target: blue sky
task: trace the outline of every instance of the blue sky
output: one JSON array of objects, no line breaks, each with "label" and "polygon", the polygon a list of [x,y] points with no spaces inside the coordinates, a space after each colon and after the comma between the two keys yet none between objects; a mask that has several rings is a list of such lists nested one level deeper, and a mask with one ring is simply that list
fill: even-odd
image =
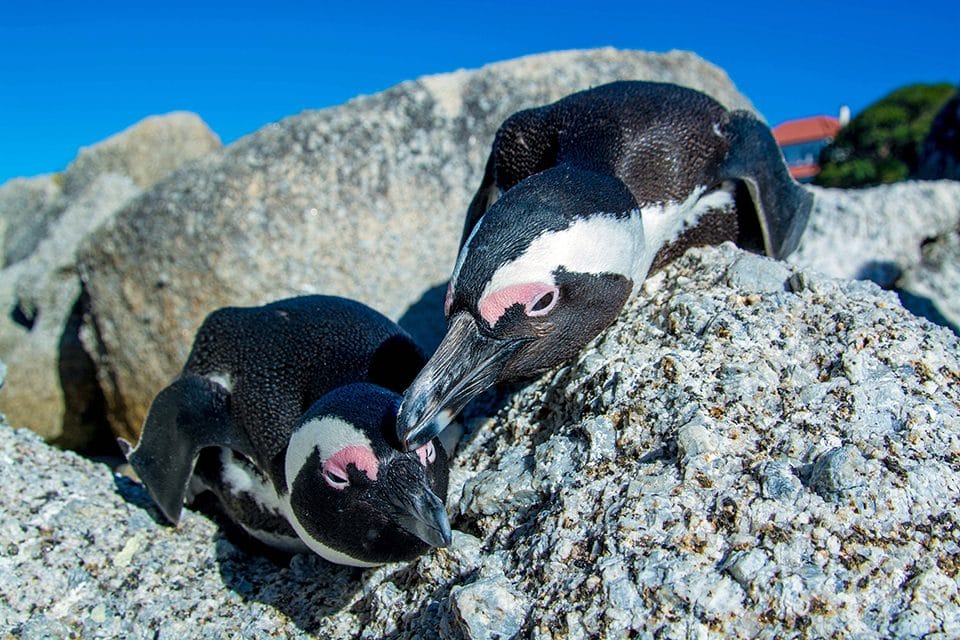
[{"label": "blue sky", "polygon": [[848,103],[854,114],[896,87],[913,82],[960,82],[960,52],[955,44],[960,27],[960,2],[769,2],[593,2],[507,3],[462,1],[442,4],[414,2],[303,2],[163,3],[0,0],[0,180],[62,170],[82,146],[95,143],[148,115],[186,109],[198,113],[227,143],[268,123],[304,110],[339,104],[356,95],[377,92],[403,80],[546,51],[607,46],[654,51],[689,49],[725,69],[772,125],[789,118],[836,111]]}]

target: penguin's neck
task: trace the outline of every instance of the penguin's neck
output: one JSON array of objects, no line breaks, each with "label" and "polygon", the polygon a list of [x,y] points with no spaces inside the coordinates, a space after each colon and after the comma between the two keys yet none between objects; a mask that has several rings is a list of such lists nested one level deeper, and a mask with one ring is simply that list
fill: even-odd
[{"label": "penguin's neck", "polygon": [[641,210],[645,248],[636,272],[639,277],[634,280],[634,294],[649,273],[657,271],[692,247],[719,243],[737,238],[737,224],[733,186],[725,184],[718,189],[708,192],[706,187],[697,187],[685,201],[643,206]]}]

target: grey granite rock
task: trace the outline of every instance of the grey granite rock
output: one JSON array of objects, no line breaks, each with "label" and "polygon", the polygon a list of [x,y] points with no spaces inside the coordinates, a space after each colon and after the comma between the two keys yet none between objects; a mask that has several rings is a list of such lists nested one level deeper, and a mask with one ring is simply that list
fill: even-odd
[{"label": "grey granite rock", "polygon": [[97,429],[106,430],[102,397],[92,359],[81,344],[79,334],[87,306],[76,267],[76,248],[86,236],[142,191],[168,175],[175,168],[220,146],[217,138],[195,114],[176,113],[148,118],[97,145],[82,149],[74,162],[61,174],[9,181],[0,188],[0,256],[3,266],[0,277],[0,350],[11,369],[7,387],[0,395],[0,410],[20,426],[30,426],[50,440],[67,447],[81,447],[89,442]]},{"label": "grey granite rock", "polygon": [[417,637],[487,637],[514,632],[528,638],[653,637],[958,637],[960,630],[960,346],[955,335],[911,314],[872,283],[833,280],[811,271],[790,274],[791,289],[757,292],[753,284],[783,278],[784,266],[764,259],[751,262],[763,274],[741,281],[744,253],[726,246],[689,252],[644,286],[644,294],[574,361],[502,399],[493,415],[467,415],[470,432],[455,459],[448,505],[457,531],[452,545],[411,563],[362,571],[337,567],[305,554],[282,566],[238,550],[203,516],[187,511],[179,529],[159,525],[143,489],[77,456],[52,449],[28,432],[0,427],[0,619],[13,637]]},{"label": "grey granite rock", "polygon": [[840,190],[810,187],[815,196],[815,204],[806,230],[797,251],[787,259],[790,263],[841,278],[854,278],[871,280],[884,287],[892,287],[904,271],[921,262],[923,241],[957,230],[960,225],[960,182],[943,180],[932,182],[906,182],[863,189]]},{"label": "grey granite rock", "polygon": [[488,578],[483,578],[462,586],[453,587],[450,594],[450,610],[454,616],[464,637],[469,639],[506,640],[514,637],[520,632],[529,606],[522,597],[513,592],[509,581],[503,576]]},{"label": "grey granite rock", "polygon": [[61,213],[62,177],[55,175],[47,175],[31,178],[18,178],[10,180],[0,186],[0,267],[4,268],[29,256],[46,233],[49,226]]},{"label": "grey granite rock", "polygon": [[604,49],[538,55],[467,71],[421,78],[331,109],[305,112],[262,128],[149,192],[91,239],[83,253],[82,269],[93,309],[87,347],[96,357],[114,431],[123,434],[138,430],[151,399],[183,365],[194,332],[207,312],[224,305],[252,305],[287,296],[318,292],[355,298],[398,320],[428,346],[443,323],[437,302],[453,264],[467,204],[478,184],[494,132],[506,117],[522,108],[548,103],[579,89],[623,78],[670,81],[702,89],[732,107],[751,108],[721,70],[688,52],[660,54]]},{"label": "grey granite rock", "polygon": [[196,114],[188,112],[174,112],[164,115],[147,117],[123,131],[89,147],[81,148],[77,156],[62,174],[63,192],[68,195],[81,193],[100,176],[106,174],[118,174],[129,177],[139,189],[148,189],[187,161],[201,157],[221,147],[220,140]]},{"label": "grey granite rock", "polygon": [[852,446],[844,446],[831,449],[817,458],[810,468],[808,473],[807,486],[826,500],[839,501],[847,494],[854,493],[861,488],[870,474],[866,467],[867,463],[856,447]]}]

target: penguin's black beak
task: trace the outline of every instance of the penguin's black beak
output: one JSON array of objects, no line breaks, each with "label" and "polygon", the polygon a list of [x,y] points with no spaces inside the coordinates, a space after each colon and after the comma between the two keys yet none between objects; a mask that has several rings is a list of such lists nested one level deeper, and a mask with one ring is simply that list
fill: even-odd
[{"label": "penguin's black beak", "polygon": [[394,493],[388,499],[391,515],[402,528],[433,547],[446,547],[452,542],[452,529],[443,502],[426,485],[413,488],[407,487],[407,491]]},{"label": "penguin's black beak", "polygon": [[450,319],[447,333],[435,353],[405,393],[397,419],[397,434],[402,448],[409,451],[418,448],[435,436],[475,397],[498,381],[500,374],[518,348],[526,339],[497,339],[482,334],[472,316],[464,311]]}]

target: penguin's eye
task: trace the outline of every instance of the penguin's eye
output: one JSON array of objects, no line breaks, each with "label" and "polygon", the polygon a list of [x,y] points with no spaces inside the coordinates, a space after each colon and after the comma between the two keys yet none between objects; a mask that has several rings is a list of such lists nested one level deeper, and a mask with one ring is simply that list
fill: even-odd
[{"label": "penguin's eye", "polygon": [[325,470],[323,474],[324,481],[333,488],[339,490],[344,489],[350,485],[350,482],[348,478],[330,470]]},{"label": "penguin's eye", "polygon": [[478,304],[478,309],[482,318],[491,326],[495,325],[507,310],[515,305],[521,305],[527,316],[537,317],[546,315],[555,307],[560,295],[559,287],[551,283],[539,282],[533,282],[506,286],[483,297]]},{"label": "penguin's eye", "polygon": [[[322,476],[325,482],[334,489],[341,490],[351,485],[348,469],[351,465],[371,481],[376,481],[378,476],[378,460],[372,451],[368,447],[357,445],[350,445],[338,451],[323,463]],[[355,475],[355,479],[360,478],[359,474]]]},{"label": "penguin's eye", "polygon": [[436,460],[436,450],[432,441],[428,441],[425,445],[421,446],[416,452],[422,464],[426,466]]},{"label": "penguin's eye", "polygon": [[559,287],[553,287],[548,290],[541,292],[529,302],[525,306],[527,316],[537,317],[546,315],[554,308],[559,298]]}]

